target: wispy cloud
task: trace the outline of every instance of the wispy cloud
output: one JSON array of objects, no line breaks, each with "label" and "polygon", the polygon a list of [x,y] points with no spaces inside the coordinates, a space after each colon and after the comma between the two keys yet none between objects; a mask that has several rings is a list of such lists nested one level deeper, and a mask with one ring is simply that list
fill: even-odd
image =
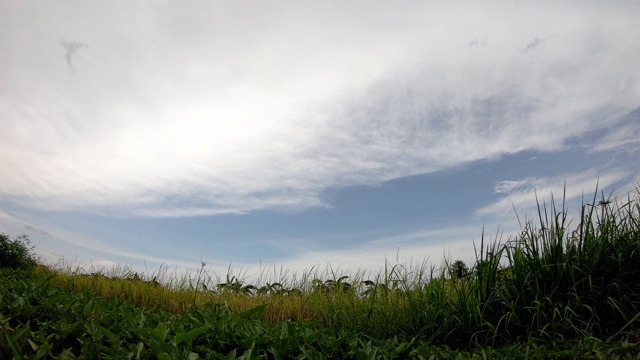
[{"label": "wispy cloud", "polygon": [[53,236],[48,231],[41,229],[31,225],[25,225],[24,228],[28,230],[34,231],[46,236]]},{"label": "wispy cloud", "polygon": [[[448,229],[448,234],[440,238],[427,237],[427,231],[423,234],[421,243],[409,242],[401,244],[383,244],[387,240],[374,241],[369,244],[356,247],[327,250],[310,251],[301,253],[292,258],[284,259],[273,264],[299,276],[310,273],[325,276],[331,276],[331,270],[336,274],[347,272],[353,276],[357,271],[373,277],[384,272],[386,265],[389,272],[394,265],[406,267],[408,271],[415,271],[420,265],[427,265],[427,272],[432,266],[437,270],[443,265],[444,261],[452,256],[471,264],[475,261],[474,245],[473,241],[480,242],[482,227],[475,230],[474,236],[468,238],[468,233],[461,233],[452,228]],[[254,264],[245,264],[235,263],[233,267],[237,270],[242,269],[250,276],[254,278],[260,274],[265,265],[268,269],[269,264],[265,264],[261,267]],[[416,233],[407,235],[413,237]],[[397,237],[405,237],[403,234]]]},{"label": "wispy cloud", "polygon": [[609,130],[607,134],[596,142],[594,146],[589,148],[590,151],[598,152],[615,150],[630,153],[634,153],[640,151],[640,107],[625,117],[624,121],[619,124],[615,127]]},{"label": "wispy cloud", "polygon": [[563,174],[551,177],[531,178],[513,181],[509,180],[498,182],[495,186],[495,193],[506,194],[493,203],[476,211],[476,215],[482,216],[493,215],[498,216],[513,215],[514,210],[526,213],[536,208],[537,202],[542,203],[549,202],[552,195],[557,202],[564,197],[568,203],[574,200],[582,200],[583,196],[592,197],[596,188],[606,188],[624,180],[628,180],[631,173],[627,170],[618,168],[610,170],[606,174],[602,174],[595,170],[589,170],[572,174]]},{"label": "wispy cloud", "polygon": [[544,46],[542,45],[550,39],[546,37],[542,38],[537,38],[536,36],[531,42],[527,43],[525,47],[524,46],[524,51],[531,51],[542,46]]},{"label": "wispy cloud", "polygon": [[[543,11],[539,6],[497,7],[498,13],[478,7],[465,8],[475,15],[465,19],[466,28],[453,27],[464,11],[459,6],[363,9],[320,5],[273,10],[267,22],[259,5],[250,11],[237,5],[215,10],[199,4],[210,11],[189,11],[188,22],[181,21],[188,10],[168,5],[160,13],[132,12],[132,17],[144,17],[144,27],[113,28],[115,22],[127,23],[115,9],[103,4],[105,17],[77,25],[84,29],[111,29],[83,33],[91,44],[101,44],[90,52],[92,71],[69,81],[41,62],[33,65],[37,72],[19,65],[21,61],[37,62],[25,51],[2,63],[16,85],[0,87],[0,116],[5,137],[0,147],[0,197],[37,209],[86,211],[114,216],[188,216],[246,212],[266,208],[292,211],[326,205],[320,195],[326,188],[377,183],[398,177],[431,172],[468,162],[526,150],[555,151],[564,148],[567,140],[610,125],[600,119],[624,113],[638,104],[640,89],[635,82],[623,91],[616,87],[622,79],[634,78],[640,53],[640,37],[633,11],[597,5],[586,8],[554,4],[555,11]],[[53,12],[43,24],[32,24],[34,32],[62,38],[73,28],[56,20]],[[550,33],[563,35],[530,52],[518,51]],[[83,43],[65,42],[68,66]],[[554,25],[542,32],[538,19],[546,15],[555,17]],[[617,21],[602,32],[603,12],[615,15]],[[23,25],[14,23],[5,36],[17,36]],[[518,20],[503,21],[502,11],[507,11]],[[331,28],[318,19],[334,18]],[[41,43],[24,43],[35,52]],[[485,36],[469,46],[478,32]]]},{"label": "wispy cloud", "polygon": [[65,53],[65,58],[68,65],[71,70],[73,70],[73,64],[72,62],[73,58],[79,50],[89,48],[88,44],[82,43],[83,42],[61,40],[59,43],[64,49]]},{"label": "wispy cloud", "polygon": [[[123,264],[148,262],[151,266],[159,266],[166,263],[167,259],[150,251],[143,253],[130,249],[126,249],[116,244],[108,243],[96,237],[64,228],[46,221],[40,217],[22,213],[15,214],[0,210],[0,227],[5,228],[12,233],[19,234],[26,230],[37,249],[38,253],[43,254],[50,263],[55,263],[65,256],[56,254],[71,246],[75,251],[74,259],[64,258],[65,262],[72,262],[85,267],[95,259],[118,259]],[[193,267],[194,263],[173,259],[172,265],[185,269]],[[220,266],[229,265],[224,262],[219,262]],[[136,240],[130,240],[131,243],[136,243]]]},{"label": "wispy cloud", "polygon": [[515,189],[521,188],[527,186],[532,181],[529,179],[527,180],[512,181],[508,180],[502,181],[497,184],[496,183],[495,189],[494,189],[496,193],[508,193],[514,190]]},{"label": "wispy cloud", "polygon": [[488,38],[486,37],[482,37],[484,38],[477,38],[472,40],[467,44],[471,47],[478,48],[482,48],[486,47],[488,42]]}]

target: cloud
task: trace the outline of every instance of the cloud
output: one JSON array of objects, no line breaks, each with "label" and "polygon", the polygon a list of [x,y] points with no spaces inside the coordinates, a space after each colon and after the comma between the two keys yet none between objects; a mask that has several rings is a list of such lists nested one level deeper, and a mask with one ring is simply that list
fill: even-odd
[{"label": "cloud", "polygon": [[78,51],[83,49],[90,48],[87,44],[75,41],[67,41],[61,40],[60,45],[64,48],[65,52],[65,56],[67,63],[72,70],[73,68],[72,59]]},{"label": "cloud", "polygon": [[53,236],[48,231],[35,227],[31,225],[25,225],[24,227],[25,229],[40,233],[41,234],[47,236]]},{"label": "cloud", "polygon": [[[35,232],[29,235],[38,252],[45,255],[45,259],[53,265],[63,258],[65,264],[73,267],[79,264],[85,267],[96,258],[103,258],[118,259],[122,264],[147,262],[153,266],[159,266],[166,263],[166,259],[149,251],[143,253],[130,249],[124,250],[111,238],[109,244],[97,237],[62,228],[58,225],[50,223],[43,219],[26,213],[13,213],[0,210],[0,226],[11,232],[16,232],[25,229]],[[171,265],[184,269],[192,268],[194,263],[186,261],[174,260]],[[56,253],[65,253],[65,249],[69,249],[76,254],[74,259],[66,259]],[[128,244],[134,244],[139,243],[139,239],[127,238]],[[222,267],[229,264],[217,262]]]},{"label": "cloud", "polygon": [[90,263],[90,268],[95,269],[112,269],[118,267],[118,264],[108,260],[95,260]]},{"label": "cloud", "polygon": [[531,183],[531,182],[530,178],[529,180],[509,181],[510,180],[500,181],[500,182],[496,184],[495,189],[494,189],[496,193],[508,193],[516,189],[524,187]]},{"label": "cloud", "polygon": [[609,130],[606,135],[597,141],[594,146],[588,149],[593,152],[598,152],[615,150],[629,153],[633,153],[640,150],[640,107],[632,112],[619,124],[615,127]]},{"label": "cloud", "polygon": [[483,38],[471,40],[468,44],[470,47],[477,48],[482,48],[486,47],[488,42],[488,38],[487,37],[483,37]]},{"label": "cloud", "polygon": [[[423,270],[429,271],[432,265],[437,272],[445,260],[452,256],[471,264],[475,263],[474,242],[479,243],[482,233],[482,226],[477,227],[453,228],[416,231],[391,237],[375,239],[363,245],[338,249],[308,251],[296,254],[295,258],[287,258],[275,260],[273,266],[266,263],[259,265],[244,263],[232,263],[234,271],[242,271],[252,280],[259,278],[264,272],[272,267],[287,269],[288,273],[287,279],[295,278],[300,279],[304,274],[324,278],[332,278],[332,272],[336,274],[342,274],[346,273],[351,276],[362,274],[372,278],[384,272],[386,265],[388,270],[397,265],[414,274],[422,266],[427,266]],[[210,268],[219,273],[224,273],[228,268],[218,266]]]},{"label": "cloud", "polygon": [[536,208],[537,200],[541,204],[550,202],[552,195],[557,202],[564,196],[568,204],[576,200],[581,199],[585,196],[589,199],[597,188],[601,189],[609,187],[621,181],[628,179],[631,174],[628,170],[617,168],[603,174],[593,169],[571,174],[563,174],[551,177],[535,177],[514,181],[503,181],[496,183],[495,192],[501,194],[507,194],[490,205],[480,208],[474,213],[478,216],[487,216],[491,215],[498,216],[513,215],[514,207],[518,213],[530,212]]},{"label": "cloud", "polygon": [[526,51],[530,51],[536,48],[541,46],[546,42],[548,41],[548,38],[535,38],[525,46],[524,50]]},{"label": "cloud", "polygon": [[[320,198],[323,189],[354,185],[372,185],[394,178],[437,171],[475,160],[490,159],[525,150],[556,151],[565,148],[567,140],[612,125],[606,121],[638,105],[640,90],[635,83],[622,90],[617,85],[635,74],[640,39],[632,11],[595,5],[583,8],[555,4],[557,12],[542,11],[537,7],[500,7],[500,14],[481,8],[459,6],[369,9],[321,4],[278,9],[265,19],[266,4],[247,9],[238,5],[185,7],[165,3],[153,12],[132,9],[128,15],[140,21],[128,21],[115,5],[94,5],[101,8],[63,8],[67,12],[105,15],[101,18],[78,16],[79,22],[73,26],[57,19],[55,12],[35,23],[25,16],[26,23],[12,22],[5,36],[21,40],[21,29],[31,25],[37,35],[61,38],[81,32],[88,42],[102,44],[88,53],[92,68],[71,81],[60,76],[46,59],[38,60],[39,43],[20,42],[24,48],[2,63],[8,71],[7,84],[0,85],[0,115],[5,139],[0,146],[0,197],[36,209],[83,211],[113,216],[190,216],[248,212],[264,208],[292,211],[328,205]],[[533,52],[517,50],[547,33],[564,35]],[[471,49],[468,41],[480,33],[491,39],[491,46]],[[69,66],[82,43],[70,42],[64,46]],[[603,12],[616,15],[616,23],[601,31]],[[543,33],[538,21],[544,14],[557,19]],[[507,13],[515,17],[517,24],[500,20]],[[333,19],[330,28],[321,19]]]}]

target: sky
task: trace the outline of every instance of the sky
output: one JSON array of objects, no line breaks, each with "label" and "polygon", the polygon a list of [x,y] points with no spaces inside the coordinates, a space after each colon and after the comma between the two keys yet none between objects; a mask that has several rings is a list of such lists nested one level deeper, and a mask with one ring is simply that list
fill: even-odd
[{"label": "sky", "polygon": [[640,184],[640,55],[640,1],[558,1],[519,2],[371,1],[160,1],[148,2],[24,1],[0,0],[0,231],[13,236],[27,234],[44,262],[73,264],[89,269],[123,265],[152,271],[164,266],[181,271],[206,265],[208,271],[226,274],[229,268],[250,278],[275,267],[298,274],[319,269],[378,271],[388,264],[428,261],[438,264],[445,258],[474,262],[474,246],[484,237],[505,239],[521,230],[517,220],[534,218],[536,202],[565,198],[569,212],[577,212],[595,193],[623,197]]}]

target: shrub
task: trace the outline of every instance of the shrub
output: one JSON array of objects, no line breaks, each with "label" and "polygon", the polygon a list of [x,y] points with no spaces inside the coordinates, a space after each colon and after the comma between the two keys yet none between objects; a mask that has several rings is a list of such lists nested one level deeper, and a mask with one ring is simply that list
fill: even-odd
[{"label": "shrub", "polygon": [[469,269],[463,260],[457,260],[452,264],[450,265],[449,270],[450,276],[455,279],[460,280],[464,279],[465,278],[469,275]]},{"label": "shrub", "polygon": [[0,233],[0,268],[23,269],[29,269],[35,267],[37,263],[32,253],[31,252],[34,247],[30,245],[30,241],[27,235],[22,235],[11,240],[9,236],[3,233]]}]

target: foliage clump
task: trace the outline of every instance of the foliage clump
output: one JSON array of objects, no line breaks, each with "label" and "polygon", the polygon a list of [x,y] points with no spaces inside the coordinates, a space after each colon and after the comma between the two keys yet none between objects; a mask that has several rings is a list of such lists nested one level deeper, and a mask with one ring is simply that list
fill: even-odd
[{"label": "foliage clump", "polygon": [[469,275],[469,269],[465,262],[461,260],[457,260],[452,264],[450,265],[449,270],[450,276],[455,279],[461,280],[465,278]]},{"label": "foliage clump", "polygon": [[31,269],[35,267],[37,263],[32,251],[34,247],[30,245],[30,240],[27,235],[22,235],[11,240],[9,236],[3,233],[0,233],[0,268],[23,269]]}]

